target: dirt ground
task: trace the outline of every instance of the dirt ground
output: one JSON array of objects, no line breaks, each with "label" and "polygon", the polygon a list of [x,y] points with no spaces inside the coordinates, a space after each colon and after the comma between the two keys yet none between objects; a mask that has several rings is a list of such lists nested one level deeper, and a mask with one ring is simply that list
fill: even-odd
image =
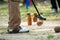
[{"label": "dirt ground", "polygon": [[[43,25],[39,26],[37,26],[36,22],[33,22],[31,26],[28,26],[27,23],[28,22],[22,22],[21,25],[23,27],[28,27],[29,28],[30,32],[28,33],[23,33],[11,34],[5,33],[8,31],[4,30],[0,30],[0,40],[60,40],[60,33],[55,33],[54,31],[54,27],[55,27],[59,26],[60,28],[60,21],[44,21]],[[1,22],[0,23],[0,28],[7,28],[8,24],[8,22],[3,21]]]}]

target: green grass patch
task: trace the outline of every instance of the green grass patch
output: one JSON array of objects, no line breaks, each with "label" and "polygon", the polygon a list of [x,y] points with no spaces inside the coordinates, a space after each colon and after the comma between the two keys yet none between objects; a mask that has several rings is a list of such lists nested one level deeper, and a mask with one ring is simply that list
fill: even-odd
[{"label": "green grass patch", "polygon": [[[48,20],[52,19],[50,20],[54,19],[54,20],[57,19],[59,20],[60,18],[60,14],[57,18],[56,15],[52,16],[54,15],[49,15],[52,14],[51,10],[50,6],[51,7],[50,3],[49,5],[44,5],[43,3],[43,6],[41,2],[41,5],[37,7],[39,11],[39,12],[43,12],[43,14],[47,19]],[[33,5],[29,7],[28,12],[27,11],[25,7],[25,6],[20,7],[20,10],[21,16],[23,19],[21,20],[27,20],[27,13],[30,12],[32,17],[33,17],[33,14],[37,12],[36,11]],[[8,14],[9,10],[8,12],[8,6],[7,5],[3,5],[5,6],[4,8],[2,4],[1,6],[0,11],[0,19],[6,19],[4,18],[2,18],[1,14],[2,15],[4,16],[2,17],[6,17],[6,18],[9,17],[4,15],[9,15]],[[56,17],[56,18],[55,18],[55,17]]]},{"label": "green grass patch", "polygon": [[53,38],[54,36],[49,34],[47,37],[49,40]]},{"label": "green grass patch", "polygon": [[0,39],[1,40],[5,40],[7,39],[1,38]]}]

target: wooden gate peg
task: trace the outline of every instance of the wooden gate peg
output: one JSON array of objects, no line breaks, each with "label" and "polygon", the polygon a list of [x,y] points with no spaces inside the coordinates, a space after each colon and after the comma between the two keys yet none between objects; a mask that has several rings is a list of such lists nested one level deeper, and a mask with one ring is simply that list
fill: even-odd
[{"label": "wooden gate peg", "polygon": [[33,22],[37,22],[37,16],[36,15],[38,14],[34,13]]},{"label": "wooden gate peg", "polygon": [[32,25],[32,19],[30,13],[26,14],[29,15],[27,17],[28,25]]}]

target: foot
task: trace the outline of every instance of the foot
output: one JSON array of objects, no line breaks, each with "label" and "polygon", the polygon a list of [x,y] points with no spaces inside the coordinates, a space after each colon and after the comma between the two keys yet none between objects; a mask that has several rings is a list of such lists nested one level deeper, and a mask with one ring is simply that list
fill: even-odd
[{"label": "foot", "polygon": [[44,4],[47,4],[47,1],[44,1]]},{"label": "foot", "polygon": [[25,27],[24,27],[18,31],[21,33],[29,32],[29,28]]},{"label": "foot", "polygon": [[29,29],[26,27],[22,27],[24,28],[19,28],[12,30],[14,29],[8,29],[8,33],[25,33],[29,32]]},{"label": "foot", "polygon": [[60,7],[58,10],[59,14],[60,12]]},{"label": "foot", "polygon": [[52,9],[53,14],[54,13],[57,13],[58,12],[57,9]]},{"label": "foot", "polygon": [[38,18],[44,20],[46,20],[46,18],[42,15],[38,14],[37,17]]}]

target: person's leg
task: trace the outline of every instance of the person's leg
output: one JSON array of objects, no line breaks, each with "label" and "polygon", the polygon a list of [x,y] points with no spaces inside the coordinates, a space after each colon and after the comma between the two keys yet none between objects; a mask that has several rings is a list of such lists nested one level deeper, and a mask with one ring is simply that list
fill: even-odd
[{"label": "person's leg", "polygon": [[59,8],[60,8],[60,0],[57,0]]},{"label": "person's leg", "polygon": [[8,28],[9,29],[11,29],[16,30],[19,26],[21,22],[20,20],[21,20],[20,16],[19,7],[19,2],[14,2],[10,0],[8,0],[9,4],[8,3],[9,7],[9,20],[8,25],[9,23]]},{"label": "person's leg", "polygon": [[23,0],[23,5],[27,4],[26,3],[26,0]]},{"label": "person's leg", "polygon": [[56,0],[50,0],[51,2],[52,7],[53,11],[57,12],[57,7]]},{"label": "person's leg", "polygon": [[27,28],[22,28],[19,26],[21,22],[20,14],[19,7],[19,2],[18,1],[14,1],[8,0],[9,5],[8,3],[9,6],[9,16],[8,29],[8,33],[12,33],[25,32],[29,32],[29,29]]}]

